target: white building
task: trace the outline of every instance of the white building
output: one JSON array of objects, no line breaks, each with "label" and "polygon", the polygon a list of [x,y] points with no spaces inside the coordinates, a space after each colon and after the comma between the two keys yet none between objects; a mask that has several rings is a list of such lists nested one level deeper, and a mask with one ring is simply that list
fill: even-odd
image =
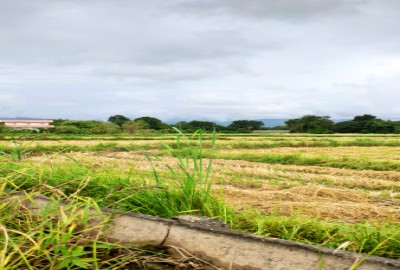
[{"label": "white building", "polygon": [[5,127],[17,129],[43,129],[54,128],[54,126],[50,124],[54,121],[51,120],[0,120],[0,124],[1,124]]}]

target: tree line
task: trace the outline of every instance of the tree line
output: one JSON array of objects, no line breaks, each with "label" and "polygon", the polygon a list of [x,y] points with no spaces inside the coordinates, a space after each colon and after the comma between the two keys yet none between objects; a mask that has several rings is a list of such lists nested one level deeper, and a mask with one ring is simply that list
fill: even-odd
[{"label": "tree line", "polygon": [[[207,131],[215,130],[222,133],[248,133],[258,129],[269,129],[263,126],[264,125],[262,121],[250,120],[241,120],[233,121],[229,126],[218,125],[216,122],[195,120],[191,121],[182,121],[175,124],[168,124],[156,118],[147,116],[134,119],[131,119],[123,115],[114,115],[109,117],[107,122],[88,120],[78,120],[56,119],[52,121],[55,128],[46,130],[45,132],[60,134],[116,134],[120,133],[137,134],[160,133],[169,133],[173,132],[172,127],[178,128],[186,132],[193,132],[200,129]],[[3,131],[9,132],[10,130],[3,128]],[[25,132],[22,130],[20,131],[16,130],[15,132]]]},{"label": "tree line", "polygon": [[107,122],[98,121],[68,120],[61,119],[53,120],[54,129],[48,131],[60,134],[115,134],[123,132],[131,134],[147,133],[156,131],[161,133],[165,133],[169,131],[170,127],[169,125],[156,118],[150,117],[141,117],[132,120],[122,115],[114,115],[109,117]]},{"label": "tree line", "polygon": [[[192,121],[182,121],[171,125],[163,122],[159,119],[147,116],[134,119],[130,119],[122,115],[114,115],[109,117],[107,122],[99,121],[92,121],[56,119],[53,124],[55,128],[44,131],[59,134],[113,134],[122,133],[136,134],[159,133],[170,133],[174,127],[186,132],[193,132],[200,129],[207,131],[215,130],[221,133],[249,133],[255,130],[289,130],[293,133],[312,133],[316,134],[331,133],[400,133],[400,121],[383,120],[369,114],[365,114],[360,116],[355,116],[354,119],[335,123],[331,120],[329,116],[305,115],[299,118],[291,119],[285,121],[285,125],[271,128],[265,127],[263,121],[251,120],[236,120],[227,126],[220,125],[214,122],[194,120]],[[0,131],[7,132],[11,132],[6,128],[0,126]]]},{"label": "tree line", "polygon": [[400,133],[400,121],[381,120],[375,116],[366,114],[360,116],[356,116],[351,120],[334,123],[329,116],[306,115],[300,118],[287,120],[285,123],[288,129],[293,133],[312,133],[316,134],[327,133],[379,133],[383,134],[392,133]]}]

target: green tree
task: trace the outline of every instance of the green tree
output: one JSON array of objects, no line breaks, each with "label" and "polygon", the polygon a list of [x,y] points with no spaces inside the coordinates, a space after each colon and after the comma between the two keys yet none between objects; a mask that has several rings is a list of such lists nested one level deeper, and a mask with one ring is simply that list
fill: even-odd
[{"label": "green tree", "polygon": [[366,122],[367,121],[371,121],[377,119],[376,116],[371,115],[367,114],[365,114],[361,116],[355,116],[353,120],[354,121],[362,121]]},{"label": "green tree", "polygon": [[233,130],[238,130],[242,129],[247,130],[253,130],[260,129],[265,124],[261,121],[251,120],[238,120],[234,121],[227,127]]},{"label": "green tree", "polygon": [[63,122],[70,121],[66,119],[53,119],[53,121],[52,125],[57,126],[63,125],[62,124]]},{"label": "green tree", "polygon": [[289,128],[285,125],[281,126],[276,126],[268,129],[273,130],[289,130]]},{"label": "green tree", "polygon": [[109,123],[97,121],[84,121],[68,120],[70,121],[65,121],[55,128],[54,132],[58,133],[75,134],[100,134],[115,133],[119,131],[120,129],[118,126],[112,123]]},{"label": "green tree", "polygon": [[188,122],[186,121],[180,121],[176,123],[172,126],[174,126],[179,129],[182,130],[186,130],[188,126]]},{"label": "green tree", "polygon": [[110,116],[108,119],[108,121],[117,125],[121,127],[122,127],[122,125],[126,122],[131,121],[130,119],[122,115],[113,115],[115,116]]},{"label": "green tree", "polygon": [[291,132],[298,133],[314,133],[318,134],[325,133],[332,133],[333,131],[333,127],[334,123],[329,118],[331,117],[327,116],[306,115],[304,116],[296,119],[292,119],[285,121],[285,123]]},{"label": "green tree", "polygon": [[222,127],[215,124],[214,122],[194,120],[189,122],[182,121],[175,124],[176,127],[189,132],[193,132],[199,129],[201,129],[205,131],[211,131],[215,128],[218,130],[222,129]]},{"label": "green tree", "polygon": [[393,121],[394,127],[394,133],[400,133],[400,121],[395,121],[394,123]]},{"label": "green tree", "polygon": [[363,130],[363,126],[364,126],[363,122],[359,121],[349,120],[351,121],[347,121],[339,122],[334,124],[334,132],[341,133],[359,133]]},{"label": "green tree", "polygon": [[395,122],[379,119],[375,116],[366,114],[359,116],[355,116],[353,120],[336,123],[334,126],[334,131],[340,133],[397,133],[397,123]]},{"label": "green tree", "polygon": [[228,133],[232,133],[232,130],[224,126],[213,123],[215,122],[206,121],[193,120],[189,122],[183,121],[178,122],[172,126],[187,132],[194,132],[197,130],[201,129],[204,131],[211,131],[215,129],[218,132]]},{"label": "green tree", "polygon": [[215,128],[216,124],[214,122],[206,121],[192,120],[194,121],[191,121],[187,124],[193,129],[199,129],[212,131]]},{"label": "green tree", "polygon": [[125,122],[122,127],[124,131],[125,131],[131,134],[135,134],[139,133],[144,132],[149,129],[149,126],[145,121],[141,120],[136,120],[138,121],[133,121]]},{"label": "green tree", "polygon": [[82,130],[88,130],[94,127],[96,121],[83,121],[73,120],[69,120],[61,123],[60,126],[72,126]]},{"label": "green tree", "polygon": [[160,120],[156,118],[145,116],[147,117],[142,117],[134,119],[134,122],[141,121],[145,122],[148,126],[149,129],[158,130],[164,129],[169,127],[168,126],[168,125],[164,123]]},{"label": "green tree", "polygon": [[60,125],[62,126],[55,126],[55,128],[51,131],[57,134],[81,134],[85,131],[78,128],[75,126],[64,126]]},{"label": "green tree", "polygon": [[113,123],[101,122],[98,122],[94,123],[92,128],[90,129],[90,133],[97,134],[108,134],[120,132],[120,127],[117,125]]},{"label": "green tree", "polygon": [[387,121],[379,119],[375,119],[373,120],[367,121],[366,125],[365,123],[364,133],[395,133],[396,129],[396,127],[395,123],[391,121]]}]

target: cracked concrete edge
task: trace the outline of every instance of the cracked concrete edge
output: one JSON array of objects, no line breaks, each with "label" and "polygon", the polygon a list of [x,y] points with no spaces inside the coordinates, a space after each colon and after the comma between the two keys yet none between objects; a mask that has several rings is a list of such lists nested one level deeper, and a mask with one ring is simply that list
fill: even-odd
[{"label": "cracked concrete edge", "polygon": [[[216,228],[205,226],[200,223],[182,222],[172,219],[162,218],[129,212],[120,211],[108,208],[100,207],[102,214],[111,217],[111,221],[105,233],[105,238],[110,241],[122,243],[129,243],[137,245],[162,245],[182,248],[194,255],[211,262],[224,269],[290,269],[295,268],[300,270],[317,269],[348,269],[356,262],[361,260],[364,262],[356,269],[363,270],[373,270],[378,269],[387,270],[400,269],[400,261],[380,257],[342,251],[295,242],[233,231],[223,228]],[[48,198],[41,196],[33,196],[34,201],[41,209],[51,202]],[[97,211],[92,211],[94,215]]]},{"label": "cracked concrete edge", "polygon": [[[200,225],[172,225],[170,233],[165,245],[180,246],[201,257],[217,265],[232,269],[341,269],[348,269],[356,262],[363,259],[366,254],[360,254],[343,251],[336,251],[332,249],[314,246],[290,241],[225,230],[211,230]],[[364,263],[356,269],[363,270],[372,270],[381,269],[385,270],[394,269],[400,269],[400,262],[396,260],[382,258],[380,257],[372,256],[365,259]]]}]

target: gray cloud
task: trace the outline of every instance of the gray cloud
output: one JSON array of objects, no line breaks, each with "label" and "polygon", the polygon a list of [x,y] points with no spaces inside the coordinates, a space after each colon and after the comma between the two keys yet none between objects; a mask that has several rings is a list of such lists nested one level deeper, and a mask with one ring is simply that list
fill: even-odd
[{"label": "gray cloud", "polygon": [[284,118],[316,113],[340,118],[349,117],[362,113],[369,113],[384,117],[398,118],[400,113],[396,102],[400,97],[396,88],[400,80],[400,2],[396,0],[296,0],[202,1],[176,0],[166,1],[124,0],[108,1],[70,0],[48,1],[13,0],[0,2],[0,113],[0,117],[26,116],[55,118],[104,119],[113,114],[124,114],[130,117],[149,115],[166,119],[171,118],[227,120],[242,118],[250,119],[280,117]]},{"label": "gray cloud", "polygon": [[307,20],[313,17],[326,17],[352,15],[359,12],[359,7],[363,5],[367,1],[359,0],[350,1],[348,0],[304,0],[300,1],[286,0],[250,0],[244,1],[238,0],[222,1],[224,0],[216,1],[212,0],[198,1],[192,0],[190,1],[183,1],[174,7],[187,12],[197,12],[204,15],[229,14],[234,14],[240,17],[245,16],[254,19],[280,19],[292,21]]}]

